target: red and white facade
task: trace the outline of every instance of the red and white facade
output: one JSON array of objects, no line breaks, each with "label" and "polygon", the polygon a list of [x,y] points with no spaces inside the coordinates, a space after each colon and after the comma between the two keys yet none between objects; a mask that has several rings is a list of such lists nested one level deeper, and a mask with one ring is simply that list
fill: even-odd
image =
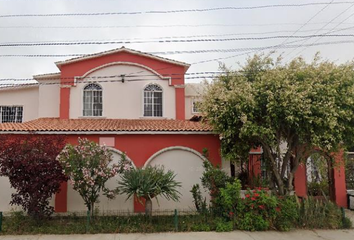
[{"label": "red and white facade", "polygon": [[[185,84],[184,75],[189,68],[188,64],[124,48],[85,56],[55,63],[61,72],[34,76],[39,85],[12,87],[0,89],[0,134],[58,134],[67,136],[67,143],[77,144],[79,138],[86,138],[101,144],[105,144],[111,148],[115,161],[119,160],[123,151],[138,169],[150,165],[163,165],[177,174],[177,180],[182,183],[180,203],[159,199],[159,204],[153,204],[154,209],[191,209],[194,205],[190,191],[193,184],[199,183],[203,171],[202,162],[206,159],[201,155],[204,148],[208,149],[211,163],[220,165],[229,171],[229,164],[222,161],[220,154],[220,145],[219,136],[213,133],[211,128],[201,122],[189,121],[190,117],[197,113],[196,103],[202,89],[198,86]],[[82,200],[69,184],[63,182],[61,191],[53,200],[56,212],[81,211],[86,209]],[[114,210],[136,212],[143,210],[143,206],[132,199],[125,201],[126,196],[120,196],[111,201],[102,196],[98,205],[100,210]],[[8,205],[11,195],[11,190],[7,179],[0,177],[0,211],[9,211],[12,207]],[[342,168],[336,171],[336,200],[339,205],[346,206],[345,185],[344,172]],[[306,195],[306,173],[304,168],[300,167],[295,178],[295,186],[298,196]],[[250,169],[253,175],[260,175],[260,151],[250,154]],[[108,182],[108,187],[115,188],[117,179]],[[14,119],[21,119],[17,123]]]},{"label": "red and white facade", "polygon": [[[188,91],[188,97],[185,96],[185,88],[184,75],[188,68],[188,64],[167,59],[124,48],[55,63],[61,72],[57,73],[33,76],[40,84],[29,87],[13,87],[0,90],[0,106],[4,106],[7,114],[13,114],[9,107],[22,107],[22,124],[9,121],[9,117],[2,118],[6,123],[0,124],[1,134],[26,134],[30,132],[38,134],[56,134],[67,135],[67,143],[76,144],[79,138],[86,138],[111,147],[115,161],[119,161],[120,155],[124,152],[137,168],[151,165],[163,165],[177,174],[177,180],[182,182],[180,202],[175,203],[159,199],[159,205],[154,203],[154,208],[165,209],[186,209],[193,208],[192,196],[190,192],[192,185],[200,182],[203,158],[202,151],[207,147],[212,163],[221,165],[219,137],[213,133],[210,127],[200,122],[186,120],[193,114],[193,102],[198,97],[193,95],[193,89]],[[71,188],[70,184],[64,183],[61,192],[55,196],[53,203],[57,212],[81,211],[86,209],[79,195]],[[132,199],[125,202],[126,196],[118,196],[115,200],[111,201],[102,196],[98,205],[101,210],[140,211],[144,208]],[[10,210],[9,202],[11,193],[7,179],[0,177],[0,187],[7,190],[0,192],[0,211]],[[108,182],[108,187],[115,188],[117,179]],[[145,93],[152,85],[158,93]],[[84,93],[93,89],[94,93]],[[91,87],[93,83],[97,88]]]}]

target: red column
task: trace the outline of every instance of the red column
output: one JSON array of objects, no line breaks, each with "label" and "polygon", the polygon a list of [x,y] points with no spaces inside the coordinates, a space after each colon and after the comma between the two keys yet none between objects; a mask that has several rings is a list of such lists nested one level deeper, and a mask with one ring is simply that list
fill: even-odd
[{"label": "red column", "polygon": [[334,169],[333,167],[334,175],[334,180],[333,178],[334,184],[334,196],[336,204],[341,207],[345,207],[346,208],[348,204],[347,201],[347,192],[345,178],[345,166],[343,150],[340,151],[340,152],[334,155],[335,160]]},{"label": "red column", "polygon": [[254,188],[257,183],[257,181],[259,181],[261,177],[261,152],[260,148],[258,149],[252,149],[249,155],[249,159],[248,170],[249,174],[248,177],[248,181],[252,188],[253,186]]},{"label": "red column", "polygon": [[69,115],[70,101],[70,87],[63,87],[61,88],[60,89],[60,119],[69,119]]},{"label": "red column", "polygon": [[176,87],[175,92],[176,96],[175,94],[176,104],[175,102],[176,108],[176,119],[181,120],[185,120],[185,91],[184,87],[174,86]]},{"label": "red column", "polygon": [[58,192],[55,196],[55,212],[67,212],[67,182],[63,182],[61,185],[59,193]]},{"label": "red column", "polygon": [[300,164],[297,170],[294,175],[294,189],[297,196],[302,197],[307,197],[307,183],[306,170],[306,166],[304,163],[300,163]]}]

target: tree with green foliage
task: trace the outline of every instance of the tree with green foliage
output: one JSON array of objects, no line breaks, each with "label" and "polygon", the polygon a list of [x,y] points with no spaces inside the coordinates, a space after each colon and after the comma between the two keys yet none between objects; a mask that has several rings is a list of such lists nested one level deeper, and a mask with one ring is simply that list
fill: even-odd
[{"label": "tree with green foliage", "polygon": [[282,63],[281,58],[273,59],[268,56],[254,55],[239,71],[232,71],[223,67],[226,73],[220,76],[207,85],[201,107],[205,115],[205,119],[222,138],[222,154],[230,159],[236,159],[245,158],[251,147],[262,146],[267,163],[270,167],[278,194],[289,194],[293,189],[293,178],[299,164],[315,151],[321,151],[329,156],[350,141],[353,135],[354,123],[354,62],[338,65],[328,61],[321,61],[317,54],[312,63],[307,63],[301,58],[297,58],[286,64]]},{"label": "tree with green foliage", "polygon": [[153,166],[155,167],[149,166],[143,169],[132,169],[123,173],[121,180],[117,183],[119,184],[118,188],[120,193],[128,194],[127,200],[131,197],[136,197],[140,202],[142,197],[145,201],[145,214],[151,216],[152,212],[152,199],[161,196],[168,200],[177,201],[179,200],[180,194],[177,189],[181,187],[181,183],[175,180],[176,175],[173,171],[169,170],[165,172],[163,167]]}]

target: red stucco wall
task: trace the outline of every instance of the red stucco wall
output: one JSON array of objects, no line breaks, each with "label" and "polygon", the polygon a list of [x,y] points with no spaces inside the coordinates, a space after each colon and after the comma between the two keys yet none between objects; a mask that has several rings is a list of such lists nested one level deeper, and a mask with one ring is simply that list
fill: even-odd
[{"label": "red stucco wall", "polygon": [[[203,149],[207,147],[209,154],[209,160],[215,165],[221,165],[220,148],[220,143],[218,135],[204,134],[148,134],[133,134],[131,135],[104,135],[103,137],[115,137],[115,148],[125,153],[134,163],[136,167],[143,167],[145,163],[152,155],[161,150],[168,147],[180,146],[190,148],[202,154]],[[67,183],[62,184],[62,191],[56,195],[55,202],[55,210],[58,212],[67,212]],[[87,138],[98,143],[100,135],[67,135],[67,142],[75,145],[78,141],[78,137]],[[135,211],[142,211],[144,208],[139,202],[134,203]]]},{"label": "red stucco wall", "polygon": [[[184,78],[185,68],[182,66],[139,55],[134,54],[127,52],[119,52],[112,54],[62,65],[61,68],[61,81],[63,85],[74,85],[74,76],[82,76],[89,71],[102,65],[114,62],[130,62],[140,64],[148,67],[154,70],[163,76],[171,76],[171,85],[184,85]],[[61,88],[60,98],[60,118],[65,119],[70,118],[69,114],[70,88]],[[185,107],[184,88],[176,88],[176,119],[185,119]]]}]

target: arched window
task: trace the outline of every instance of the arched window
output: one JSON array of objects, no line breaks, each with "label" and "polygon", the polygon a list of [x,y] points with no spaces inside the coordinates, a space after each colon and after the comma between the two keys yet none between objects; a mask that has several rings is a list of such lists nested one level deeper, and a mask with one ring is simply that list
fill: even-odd
[{"label": "arched window", "polygon": [[85,86],[83,92],[83,116],[102,116],[102,87],[97,84],[92,83]]},{"label": "arched window", "polygon": [[150,84],[144,88],[144,116],[151,117],[161,117],[163,116],[162,107],[162,89],[159,85],[155,84]]}]

